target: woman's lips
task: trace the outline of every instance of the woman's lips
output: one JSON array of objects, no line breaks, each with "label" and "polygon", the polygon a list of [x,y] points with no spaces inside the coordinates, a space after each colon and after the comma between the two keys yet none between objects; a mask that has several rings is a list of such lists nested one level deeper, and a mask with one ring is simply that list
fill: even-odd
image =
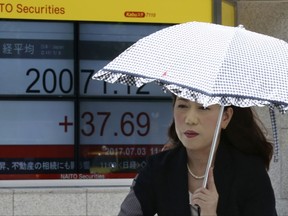
[{"label": "woman's lips", "polygon": [[198,133],[192,130],[188,130],[184,132],[184,135],[188,138],[193,138],[197,136],[198,135],[200,135]]}]

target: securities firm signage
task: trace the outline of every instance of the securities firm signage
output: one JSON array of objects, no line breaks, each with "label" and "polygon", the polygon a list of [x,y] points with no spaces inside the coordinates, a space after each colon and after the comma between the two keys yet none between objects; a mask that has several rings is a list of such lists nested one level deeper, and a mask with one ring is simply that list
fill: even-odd
[{"label": "securities firm signage", "polygon": [[212,0],[168,0],[101,0],[83,0],[79,1],[75,0],[2,0],[0,3],[0,18],[16,19],[51,20],[89,21],[133,22],[154,23],[178,23],[190,21],[197,21],[212,22]]}]

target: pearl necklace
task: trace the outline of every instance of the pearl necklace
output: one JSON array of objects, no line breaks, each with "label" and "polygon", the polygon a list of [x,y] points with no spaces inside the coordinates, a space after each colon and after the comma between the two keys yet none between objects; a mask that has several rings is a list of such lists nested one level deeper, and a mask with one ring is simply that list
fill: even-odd
[{"label": "pearl necklace", "polygon": [[198,179],[202,179],[206,176],[204,175],[202,176],[198,176],[193,173],[192,172],[189,167],[188,162],[187,165],[188,171],[193,178]]}]

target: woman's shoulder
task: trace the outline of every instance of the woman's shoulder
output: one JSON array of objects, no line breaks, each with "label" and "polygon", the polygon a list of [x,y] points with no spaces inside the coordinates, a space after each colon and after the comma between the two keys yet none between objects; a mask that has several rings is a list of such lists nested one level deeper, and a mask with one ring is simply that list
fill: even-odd
[{"label": "woman's shoulder", "polygon": [[[232,196],[236,199],[233,199],[228,200],[236,205],[244,212],[243,215],[249,215],[248,212],[251,212],[251,215],[260,215],[264,212],[270,212],[274,211],[275,205],[275,201],[273,189],[267,170],[266,170],[264,161],[259,156],[245,153],[240,151],[231,145],[227,146],[222,146],[220,150],[220,154],[218,158],[219,162],[218,163],[217,172],[215,176],[215,181],[218,191],[222,196],[222,200],[227,200]],[[223,204],[221,208],[225,211],[226,206]]]},{"label": "woman's shoulder", "polygon": [[[218,170],[214,179],[218,182],[218,186],[222,188],[228,193],[229,189],[233,188],[233,191],[239,195],[240,194],[241,200],[245,195],[246,191],[253,191],[259,193],[265,188],[271,192],[268,193],[272,194],[272,188],[270,178],[267,171],[263,160],[259,156],[250,154],[246,154],[240,151],[232,146],[226,146],[222,151],[220,162],[218,161],[217,168],[215,165],[215,171]],[[226,182],[226,186],[222,184],[225,184],[222,182]]]},{"label": "woman's shoulder", "polygon": [[[264,161],[260,156],[253,154],[249,154],[242,152],[236,148],[232,146],[228,146],[226,145],[223,150],[228,156],[225,157],[230,158],[225,162],[227,163],[231,163],[232,169],[236,171],[239,175],[250,176],[258,176],[260,177],[267,176],[267,172]],[[222,162],[225,163],[224,161]]]}]

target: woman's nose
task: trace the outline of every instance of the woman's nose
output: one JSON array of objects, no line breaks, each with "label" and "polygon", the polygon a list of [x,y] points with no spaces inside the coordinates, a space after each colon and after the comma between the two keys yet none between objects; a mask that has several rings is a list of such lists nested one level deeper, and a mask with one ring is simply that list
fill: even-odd
[{"label": "woman's nose", "polygon": [[185,120],[185,123],[191,125],[193,125],[198,124],[199,120],[196,112],[195,109],[191,108],[187,113]]}]

